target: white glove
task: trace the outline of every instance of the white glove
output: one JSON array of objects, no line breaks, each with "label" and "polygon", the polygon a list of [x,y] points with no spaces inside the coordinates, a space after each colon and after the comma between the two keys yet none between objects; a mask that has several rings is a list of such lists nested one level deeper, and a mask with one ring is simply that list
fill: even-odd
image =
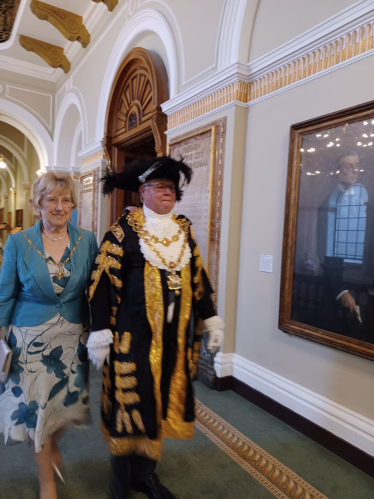
[{"label": "white glove", "polygon": [[209,338],[207,346],[208,350],[212,353],[217,353],[220,348],[223,341],[224,334],[222,330],[217,330],[209,332]]},{"label": "white glove", "polygon": [[222,320],[219,316],[213,316],[208,319],[204,320],[204,331],[209,331],[209,338],[207,346],[208,350],[212,353],[216,353],[220,348],[223,341],[224,334],[223,332],[224,324]]},{"label": "white glove", "polygon": [[91,332],[87,342],[87,346],[89,357],[95,367],[99,369],[103,366],[105,359],[109,363],[110,350],[110,346],[113,342],[113,335],[110,329],[98,330],[100,331]]}]

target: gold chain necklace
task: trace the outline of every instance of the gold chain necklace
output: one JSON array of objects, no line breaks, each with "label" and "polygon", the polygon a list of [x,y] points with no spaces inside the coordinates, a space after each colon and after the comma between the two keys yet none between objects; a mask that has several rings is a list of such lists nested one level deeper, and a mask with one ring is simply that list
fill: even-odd
[{"label": "gold chain necklace", "polygon": [[180,263],[186,247],[188,239],[188,235],[189,223],[184,219],[179,219],[173,214],[173,219],[180,227],[178,234],[178,239],[180,233],[184,230],[185,236],[181,251],[176,262],[171,261],[169,264],[153,244],[152,236],[150,236],[148,231],[144,229],[145,218],[141,209],[126,216],[128,223],[138,235],[150,248],[156,255],[164,266],[169,267],[170,273],[167,277],[169,289],[175,291],[176,295],[180,295],[180,290],[182,286],[182,281],[181,277],[177,275],[175,269]]},{"label": "gold chain necklace", "polygon": [[57,265],[58,269],[55,275],[58,280],[61,280],[64,276],[64,265],[70,260],[74,253],[77,248],[77,247],[81,240],[84,229],[82,229],[78,239],[73,249],[64,262],[61,262],[57,263],[53,261],[48,259],[41,251],[39,251],[29,238],[26,235],[23,231],[21,231],[29,243],[37,252],[40,255],[46,260],[47,264]]},{"label": "gold chain necklace", "polygon": [[[183,229],[179,228],[178,233],[172,236],[171,240],[167,238],[165,238],[161,240],[156,236],[154,235],[150,236],[150,238],[151,242],[155,244],[160,243],[167,247],[173,242],[177,242],[179,239],[180,234],[181,234]],[[147,230],[143,229],[143,233],[149,236],[149,232]]]}]

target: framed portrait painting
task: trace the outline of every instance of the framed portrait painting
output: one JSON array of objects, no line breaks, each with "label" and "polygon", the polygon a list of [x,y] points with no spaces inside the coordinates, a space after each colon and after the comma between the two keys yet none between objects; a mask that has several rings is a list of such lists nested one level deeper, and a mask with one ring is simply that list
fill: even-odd
[{"label": "framed portrait painting", "polygon": [[279,328],[285,332],[297,335],[374,361],[374,102],[364,104],[291,126],[283,250]]}]

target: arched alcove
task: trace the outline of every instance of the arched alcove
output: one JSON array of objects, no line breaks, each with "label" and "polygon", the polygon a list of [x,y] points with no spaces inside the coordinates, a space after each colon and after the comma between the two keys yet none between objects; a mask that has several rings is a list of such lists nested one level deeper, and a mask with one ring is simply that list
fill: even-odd
[{"label": "arched alcove", "polygon": [[[159,55],[141,48],[135,48],[128,54],[119,68],[112,86],[107,110],[104,143],[111,160],[112,168],[116,171],[120,171],[130,161],[134,159],[144,159],[151,156],[160,156],[166,153],[166,140],[167,118],[161,109],[161,104],[168,99],[168,81],[165,67]],[[134,202],[134,195],[129,193],[115,192],[111,199],[111,220],[113,221],[121,215],[124,202]]]},{"label": "arched alcove", "polygon": [[38,157],[41,169],[45,170],[53,165],[53,143],[49,134],[43,125],[30,113],[22,107],[5,99],[0,98],[0,103],[1,115],[0,120],[11,125],[21,131],[30,141],[34,147]]},{"label": "arched alcove", "polygon": [[[77,134],[81,136],[80,148],[85,147],[86,121],[86,115],[84,105],[81,99],[75,91],[70,91],[64,98],[61,104],[56,121],[54,140],[54,164],[60,168],[65,168],[68,170],[75,165],[75,160],[78,137]],[[79,127],[79,133],[77,131]]]},{"label": "arched alcove", "polygon": [[101,88],[96,124],[96,140],[100,140],[104,137],[106,120],[105,121],[106,112],[110,99],[110,92],[118,70],[127,54],[134,48],[133,42],[143,33],[152,33],[158,36],[162,42],[167,56],[168,77],[169,98],[173,97],[180,91],[180,87],[184,72],[184,58],[183,45],[180,30],[175,20],[171,23],[159,11],[152,9],[146,9],[135,15],[124,27],[111,53],[105,72]]}]

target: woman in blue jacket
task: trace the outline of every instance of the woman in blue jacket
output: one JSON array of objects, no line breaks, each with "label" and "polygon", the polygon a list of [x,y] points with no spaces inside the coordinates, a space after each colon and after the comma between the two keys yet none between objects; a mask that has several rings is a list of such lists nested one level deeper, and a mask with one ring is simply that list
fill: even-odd
[{"label": "woman in blue jacket", "polygon": [[89,321],[89,309],[86,292],[91,266],[97,254],[97,244],[93,233],[73,227],[69,222],[72,210],[76,205],[73,181],[69,175],[47,172],[34,183],[32,203],[41,220],[31,228],[10,236],[4,250],[4,259],[0,274],[0,323],[12,352],[12,364],[6,381],[0,388],[0,432],[4,433],[6,442],[32,441],[39,472],[40,499],[57,499],[54,471],[60,476],[61,457],[56,443],[57,435],[69,427],[86,425],[89,415],[88,376],[88,363],[86,347]]}]

